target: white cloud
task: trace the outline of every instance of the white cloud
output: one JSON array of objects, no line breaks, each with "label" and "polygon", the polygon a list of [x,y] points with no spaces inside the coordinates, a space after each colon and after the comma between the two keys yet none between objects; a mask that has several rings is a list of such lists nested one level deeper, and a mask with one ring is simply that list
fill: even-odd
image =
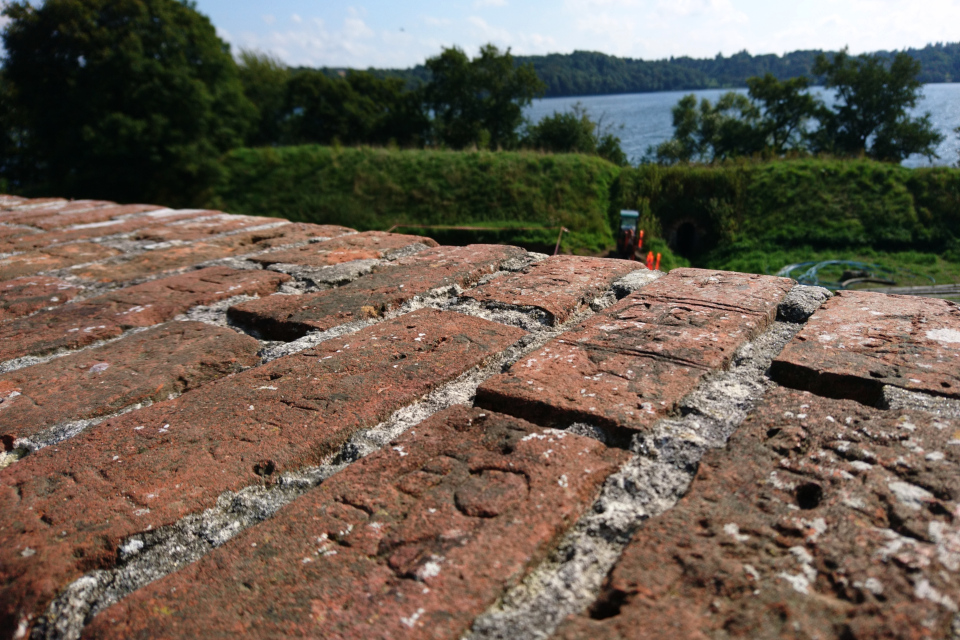
[{"label": "white cloud", "polygon": [[268,14],[262,16],[262,19],[265,24],[271,25],[275,23],[276,19],[274,15]]},{"label": "white cloud", "polygon": [[291,21],[298,24],[302,23],[302,18],[297,14],[292,14],[291,17]]}]

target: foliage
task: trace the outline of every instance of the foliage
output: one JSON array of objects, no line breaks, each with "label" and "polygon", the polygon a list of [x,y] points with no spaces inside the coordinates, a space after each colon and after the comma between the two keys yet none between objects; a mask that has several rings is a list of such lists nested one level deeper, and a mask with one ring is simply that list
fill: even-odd
[{"label": "foliage", "polygon": [[[690,222],[701,230],[703,241],[699,250],[687,256],[697,266],[744,268],[743,256],[798,251],[820,252],[842,259],[867,249],[878,252],[898,252],[908,250],[930,253],[945,253],[960,245],[960,170],[945,168],[914,169],[868,160],[831,160],[809,159],[766,162],[729,162],[712,166],[673,166],[647,165],[622,171],[614,187],[618,195],[616,206],[646,211],[659,228],[652,231],[669,240],[680,224]],[[768,267],[774,271],[783,266],[770,257]],[[751,270],[756,270],[759,263],[751,262]]]},{"label": "foliage", "polygon": [[[683,57],[655,60],[620,58],[596,52],[576,51],[569,54],[552,54],[540,56],[516,56],[516,64],[531,64],[546,86],[545,97],[580,96],[743,87],[750,77],[762,77],[769,73],[780,80],[809,76],[816,57],[822,51],[797,51],[780,56],[772,54],[755,56],[743,51],[727,57],[721,55],[705,59]],[[919,80],[924,83],[960,82],[960,43],[935,43],[920,49],[908,49],[904,52],[923,64]],[[379,77],[400,77],[412,88],[430,82],[430,71],[423,64],[409,69],[368,70]],[[888,61],[898,53],[881,51],[875,54]],[[323,72],[335,78],[343,69],[323,68]]]},{"label": "foliage", "polygon": [[439,142],[456,150],[474,146],[482,149],[515,148],[518,142],[517,131],[523,120],[522,109],[543,92],[543,85],[530,65],[516,65],[509,49],[502,54],[492,43],[481,47],[479,57],[470,60],[462,50],[456,47],[445,49],[440,55],[427,60],[426,65],[432,74],[430,83],[425,87],[425,102],[434,115],[434,132]]},{"label": "foliage", "polygon": [[220,175],[219,156],[225,151],[242,143],[255,109],[244,96],[234,61],[207,18],[196,12],[190,2],[171,0],[47,0],[37,8],[24,1],[9,3],[2,13],[11,20],[4,32],[4,75],[11,88],[12,106],[27,133],[22,173],[17,178],[31,178],[37,190],[65,196],[92,196],[122,201],[145,200],[180,206],[196,202]]},{"label": "foliage", "polygon": [[624,166],[628,164],[627,158],[621,147],[621,141],[600,122],[595,122],[581,104],[577,103],[567,112],[557,112],[542,119],[539,123],[528,126],[521,142],[522,147],[556,153],[582,153],[601,156],[619,166]]},{"label": "foliage", "polygon": [[878,160],[898,162],[917,152],[931,158],[936,156],[935,149],[944,138],[933,127],[928,113],[918,118],[909,117],[908,110],[916,106],[921,94],[920,63],[905,53],[898,53],[888,63],[879,56],[864,55],[853,58],[845,50],[828,59],[824,54],[817,57],[813,69],[815,74],[824,76],[826,88],[835,90],[838,96],[838,104],[832,109],[821,108],[819,116],[821,127],[815,136],[819,150],[847,156],[854,156],[864,153]]},{"label": "foliage", "polygon": [[778,156],[793,150],[806,149],[808,135],[807,126],[810,119],[820,112],[821,103],[806,92],[809,87],[809,80],[802,78],[780,81],[770,74],[748,79],[748,96],[734,92],[723,93],[715,105],[705,98],[698,105],[694,95],[683,97],[672,110],[675,133],[673,138],[648,151],[648,155],[664,165],[682,162],[714,162],[734,157],[760,154]]},{"label": "foliage", "polygon": [[763,138],[760,124],[761,112],[754,102],[742,94],[730,92],[721,96],[715,105],[705,98],[698,104],[694,95],[685,96],[672,110],[675,133],[673,138],[650,150],[655,153],[657,161],[667,164],[692,161],[713,162],[736,156],[758,153],[763,150]]},{"label": "foliage", "polygon": [[251,146],[260,146],[274,144],[280,140],[286,100],[287,85],[290,78],[290,71],[282,61],[268,54],[250,50],[241,50],[239,57],[239,75],[245,95],[257,109],[256,126],[251,128],[247,143]]},{"label": "foliage", "polygon": [[882,161],[899,162],[915,152],[935,157],[935,148],[944,139],[932,126],[929,114],[914,119],[907,111],[915,106],[920,96],[919,63],[903,53],[895,55],[888,63],[878,56],[863,55],[853,59],[844,51],[829,60],[822,54],[815,59],[814,72],[825,77],[825,86],[836,91],[837,103],[830,107],[808,93],[809,80],[801,77],[781,82],[771,74],[747,79],[749,97],[732,91],[722,95],[715,105],[704,98],[698,106],[693,95],[684,97],[673,109],[674,138],[648,150],[647,157],[663,164],[682,162],[715,162],[734,157],[759,155],[777,158],[791,152],[818,152],[850,157],[866,155]]},{"label": "foliage", "polygon": [[269,213],[293,220],[346,225],[357,229],[387,229],[397,224],[518,226],[550,228],[529,239],[529,232],[463,237],[468,241],[483,239],[510,242],[529,240],[542,250],[555,243],[559,225],[567,227],[572,233],[564,237],[564,249],[597,252],[613,246],[613,238],[607,220],[611,188],[619,169],[600,158],[582,155],[547,155],[531,152],[467,152],[302,146],[260,149],[238,149],[225,156],[226,177],[218,192],[219,198],[209,204],[237,213]]},{"label": "foliage", "polygon": [[429,123],[423,110],[419,93],[406,90],[402,81],[395,79],[381,79],[364,72],[351,72],[344,78],[332,79],[317,71],[302,70],[292,74],[287,86],[280,141],[290,144],[316,143],[369,144],[396,144],[404,146],[415,146],[425,137]]}]

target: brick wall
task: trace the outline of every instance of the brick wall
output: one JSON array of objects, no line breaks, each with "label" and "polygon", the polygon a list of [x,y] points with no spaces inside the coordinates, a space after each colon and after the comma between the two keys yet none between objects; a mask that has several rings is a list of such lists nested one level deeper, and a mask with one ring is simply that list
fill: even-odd
[{"label": "brick wall", "polygon": [[960,307],[946,301],[810,288],[776,277],[684,269],[661,275],[632,262],[567,256],[548,257],[505,246],[442,247],[427,238],[201,211],[6,196],[0,207],[0,638],[318,637],[331,638],[940,638],[960,635]]}]

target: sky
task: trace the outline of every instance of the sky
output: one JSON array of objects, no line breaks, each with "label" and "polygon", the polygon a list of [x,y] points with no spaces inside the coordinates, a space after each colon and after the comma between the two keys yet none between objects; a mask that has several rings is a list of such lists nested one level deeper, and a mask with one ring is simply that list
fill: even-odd
[{"label": "sky", "polygon": [[847,45],[853,53],[920,47],[932,42],[960,42],[960,0],[421,0],[415,3],[396,0],[270,0],[197,0],[197,8],[210,17],[222,37],[236,48],[249,48],[271,53],[290,65],[366,68],[407,68],[439,53],[443,47],[458,46],[473,55],[485,42],[512,49],[514,54],[568,53],[577,50],[597,51],[623,57],[658,59],[673,56],[712,57],[720,53],[727,56],[745,49],[753,54],[788,52],[803,49],[837,50]]}]

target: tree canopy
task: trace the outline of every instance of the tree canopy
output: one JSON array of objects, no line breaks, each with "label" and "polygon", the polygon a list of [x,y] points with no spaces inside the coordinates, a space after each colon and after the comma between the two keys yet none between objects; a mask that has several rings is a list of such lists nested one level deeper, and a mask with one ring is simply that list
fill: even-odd
[{"label": "tree canopy", "polygon": [[19,179],[32,181],[62,195],[100,197],[126,201],[142,199],[171,204],[193,203],[218,175],[220,154],[242,143],[255,110],[244,95],[228,45],[220,40],[208,19],[195,11],[192,3],[175,0],[47,0],[37,8],[24,1],[10,3],[2,13],[11,19],[4,32],[4,78],[11,86],[12,106],[28,135]]},{"label": "tree canopy", "polygon": [[621,141],[602,122],[595,122],[581,104],[577,103],[567,112],[556,112],[527,127],[526,131],[521,141],[523,147],[558,153],[581,153],[600,156],[620,166],[628,165],[628,160],[621,147]]},{"label": "tree canopy", "polygon": [[932,126],[929,114],[912,118],[909,110],[915,107],[921,95],[920,65],[904,52],[888,60],[876,55],[863,55],[853,58],[844,51],[832,57],[818,56],[813,71],[824,77],[825,87],[837,95],[831,106],[811,94],[807,77],[781,81],[771,74],[748,79],[748,95],[729,91],[712,104],[708,99],[698,103],[693,95],[684,97],[673,109],[674,138],[648,150],[648,156],[662,163],[699,161],[712,162],[738,156],[781,156],[789,152],[824,153],[847,157],[866,155],[881,161],[900,162],[914,153],[932,157],[943,138]]},{"label": "tree canopy", "polygon": [[430,83],[425,87],[425,103],[435,116],[434,131],[438,142],[459,150],[474,145],[481,148],[514,148],[518,142],[518,130],[523,121],[522,109],[543,93],[544,86],[531,66],[515,64],[509,49],[502,54],[492,43],[480,48],[480,55],[471,61],[461,49],[455,47],[446,49],[438,56],[427,60],[426,65],[432,75]]},{"label": "tree canopy", "polygon": [[921,68],[920,63],[905,53],[898,53],[888,62],[875,55],[852,57],[845,50],[830,57],[818,55],[812,72],[825,78],[824,86],[837,92],[837,104],[831,108],[821,108],[817,114],[822,126],[815,137],[817,150],[850,156],[862,153],[879,160],[898,162],[915,153],[934,158],[936,146],[944,139],[933,127],[929,114],[916,118],[910,116],[908,110],[915,107],[921,95],[922,84],[919,79]]}]

